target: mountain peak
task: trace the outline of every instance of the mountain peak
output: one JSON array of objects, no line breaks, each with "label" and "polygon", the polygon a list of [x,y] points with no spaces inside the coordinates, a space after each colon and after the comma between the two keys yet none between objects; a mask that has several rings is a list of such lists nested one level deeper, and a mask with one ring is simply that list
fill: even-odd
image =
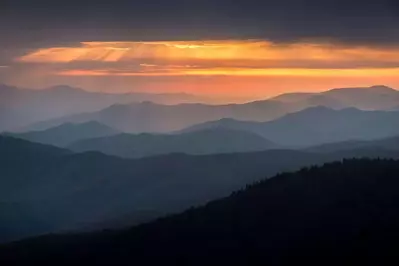
[{"label": "mountain peak", "polygon": [[375,91],[385,92],[389,92],[396,91],[396,90],[390,87],[383,85],[375,85],[368,88]]},{"label": "mountain peak", "polygon": [[383,85],[372,85],[374,86],[366,87],[355,87],[339,88],[335,88],[328,91],[326,93],[351,92],[362,92],[362,90],[364,90],[376,92],[396,92],[396,90],[390,87]]},{"label": "mountain peak", "polygon": [[233,123],[238,121],[237,119],[231,118],[223,118],[219,120],[217,120],[221,123]]}]

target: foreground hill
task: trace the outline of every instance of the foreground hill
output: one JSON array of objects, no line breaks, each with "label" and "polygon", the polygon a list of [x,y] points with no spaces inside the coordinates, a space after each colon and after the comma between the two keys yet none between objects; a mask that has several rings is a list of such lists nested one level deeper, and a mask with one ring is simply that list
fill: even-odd
[{"label": "foreground hill", "polygon": [[348,108],[340,110],[336,110],[320,106],[306,109],[300,112],[288,114],[278,119],[264,123],[226,119],[204,123],[187,128],[180,132],[191,132],[208,128],[224,128],[248,131],[258,134],[278,144],[289,146],[309,146],[332,142],[337,142],[355,139],[369,140],[399,135],[399,112],[395,111],[364,111],[353,108]]},{"label": "foreground hill", "polygon": [[204,265],[214,262],[222,262],[228,265],[290,265],[302,262],[316,262],[320,265],[375,264],[393,263],[397,253],[397,242],[399,238],[399,198],[398,185],[399,161],[389,160],[370,160],[362,159],[331,163],[318,167],[306,168],[294,173],[280,174],[271,179],[260,182],[226,198],[212,202],[203,207],[194,209],[127,230],[77,235],[47,236],[8,245],[0,248],[0,257],[4,262],[25,265],[36,263],[66,264],[85,263],[92,265],[123,265],[140,262],[148,264],[177,265]]},{"label": "foreground hill", "polygon": [[51,232],[58,232],[64,230],[82,230],[118,226],[138,223],[168,213],[180,211],[226,195],[250,183],[283,171],[295,170],[306,165],[317,164],[350,157],[374,157],[399,158],[399,152],[371,149],[355,150],[333,153],[314,153],[301,151],[275,150],[260,152],[206,155],[198,156],[175,154],[137,159],[124,159],[93,152],[74,154],[66,150],[9,137],[0,137],[0,230],[0,242]]},{"label": "foreground hill", "polygon": [[20,133],[9,133],[7,134],[15,137],[25,139],[34,142],[53,145],[63,147],[71,144],[77,141],[88,138],[103,137],[118,134],[118,131],[107,126],[99,123],[95,121],[91,121],[86,123],[76,124],[68,123],[44,130],[40,131],[35,131]]},{"label": "foreground hill", "polygon": [[97,138],[85,139],[74,143],[67,148],[77,152],[88,151],[99,151],[106,154],[129,158],[136,158],[161,154],[176,153],[176,152],[196,155],[205,154],[227,153],[269,150],[278,146],[260,136],[250,132],[228,129],[216,128],[182,134],[170,135],[140,134],[136,135],[130,134],[121,134],[112,136]]}]

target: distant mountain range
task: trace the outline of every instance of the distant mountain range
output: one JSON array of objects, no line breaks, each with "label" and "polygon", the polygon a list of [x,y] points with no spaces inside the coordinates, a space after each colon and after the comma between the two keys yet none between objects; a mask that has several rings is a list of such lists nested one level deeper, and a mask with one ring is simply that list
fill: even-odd
[{"label": "distant mountain range", "polygon": [[[112,223],[121,224],[133,224],[167,213],[176,212],[224,196],[248,184],[283,171],[290,171],[305,166],[354,157],[376,157],[399,158],[399,152],[380,149],[362,149],[348,150],[330,153],[321,153],[287,150],[274,150],[259,152],[194,156],[190,155],[174,154],[137,159],[124,159],[93,152],[75,154],[67,150],[5,136],[0,136],[0,224],[0,240],[6,241],[51,232],[97,229],[102,224],[112,228]],[[122,222],[127,216],[130,220]]]},{"label": "distant mountain range", "polygon": [[75,152],[90,151],[99,151],[106,154],[130,158],[136,158],[155,155],[173,153],[198,154],[196,155],[205,154],[230,153],[239,152],[260,151],[279,147],[278,146],[260,136],[250,132],[220,128],[217,128],[176,135],[159,135],[145,133],[137,135],[129,134],[121,134],[108,137],[85,139],[76,142],[67,147]]},{"label": "distant mountain range", "polygon": [[97,151],[107,154],[127,158],[136,158],[173,153],[182,153],[194,155],[258,151],[282,148],[304,149],[308,151],[329,152],[362,148],[373,148],[393,150],[399,150],[399,125],[397,121],[398,112],[372,111],[362,111],[355,109],[334,110],[323,107],[315,107],[296,113],[287,115],[274,121],[262,123],[225,119],[201,124],[173,134],[151,134],[147,133],[135,134],[121,133],[109,127],[94,121],[78,124],[69,123],[45,130],[22,133],[11,133],[7,135],[40,143],[53,145],[67,148],[76,152]]},{"label": "distant mountain range", "polygon": [[337,109],[352,107],[369,110],[394,110],[399,104],[399,92],[390,88],[382,86],[376,86],[368,88],[357,88],[337,89],[316,94],[287,94],[267,100],[242,104],[210,105],[202,104],[189,104],[167,105],[157,104],[150,102],[136,103],[125,105],[114,105],[97,112],[83,113],[45,121],[34,124],[30,128],[35,130],[53,127],[67,122],[80,123],[94,120],[124,132],[137,133],[162,133],[176,131],[192,125],[225,118],[262,122],[274,120],[287,114],[297,112],[310,107],[322,106]]},{"label": "distant mountain range", "polygon": [[125,105],[114,105],[97,112],[79,114],[46,121],[32,125],[30,129],[44,129],[62,124],[67,122],[80,123],[94,120],[125,132],[136,133],[165,133],[178,130],[194,124],[227,117],[233,117],[241,119],[261,121],[270,120],[280,116],[284,114],[288,111],[295,111],[285,104],[274,101],[264,101],[262,102],[254,102],[246,104],[237,104],[217,105],[195,104],[161,105],[150,102],[136,103]]},{"label": "distant mountain range", "polygon": [[212,99],[183,93],[160,94],[138,93],[110,94],[112,93],[90,92],[77,88],[66,86],[56,86],[46,89],[39,90],[27,89],[23,89],[11,86],[0,84],[0,131],[9,130],[15,130],[33,123],[59,117],[85,112],[91,112],[100,110],[114,104],[125,104],[135,102],[149,101],[166,104],[206,102],[212,101]]},{"label": "distant mountain range", "polygon": [[307,148],[306,151],[319,152],[332,152],[348,150],[359,149],[366,149],[364,148],[371,149],[382,149],[395,151],[399,151],[399,136],[394,136],[396,137],[392,137],[380,139],[366,141],[356,140],[350,140],[341,142],[324,144]]},{"label": "distant mountain range", "polygon": [[333,89],[325,92],[315,93],[291,93],[285,94],[272,98],[271,100],[292,104],[304,107],[315,106],[323,106],[338,109],[350,107],[365,110],[391,110],[399,107],[399,91],[398,91],[386,86],[378,85],[379,86],[374,86],[362,88],[347,88]]},{"label": "distant mountain range", "polygon": [[255,133],[275,143],[291,147],[302,147],[349,140],[369,140],[382,138],[399,135],[399,112],[395,111],[364,111],[353,108],[348,108],[340,110],[335,110],[324,107],[312,107],[296,113],[288,114],[278,119],[268,122],[260,122],[240,121],[232,119],[225,119],[208,122],[190,127],[179,132],[192,132],[212,128],[221,128],[247,131]]},{"label": "distant mountain range", "polygon": [[268,122],[260,122],[242,121],[231,119],[223,119],[199,124],[171,134],[118,134],[119,131],[94,121],[77,124],[66,123],[46,130],[21,133],[12,133],[13,136],[41,143],[50,144],[62,147],[68,147],[76,151],[96,150],[109,154],[133,158],[145,156],[175,152],[181,152],[191,154],[199,154],[254,151],[281,147],[292,148],[302,148],[331,143],[350,141],[363,141],[381,139],[399,135],[399,128],[398,111],[363,111],[353,108],[335,110],[324,107],[312,107],[296,113],[288,114],[278,119]]},{"label": "distant mountain range", "polygon": [[141,262],[151,265],[206,265],[210,262],[221,262],[225,265],[345,265],[353,263],[363,265],[389,265],[397,263],[397,240],[399,236],[399,198],[398,185],[399,160],[372,160],[362,159],[331,163],[318,167],[309,167],[294,173],[281,174],[248,187],[244,190],[236,192],[230,196],[187,211],[132,228],[118,231],[108,231],[86,234],[50,235],[11,244],[0,246],[0,261],[5,265],[71,265],[79,263],[90,265],[123,265]]},{"label": "distant mountain range", "polygon": [[92,138],[109,136],[117,134],[121,132],[104,125],[94,121],[90,121],[85,123],[77,124],[68,123],[60,125],[56,127],[41,131],[36,131],[21,133],[8,133],[5,135],[13,136],[19,138],[25,139],[30,141],[44,144],[48,144],[63,147],[69,145],[77,141],[82,140],[88,138]]},{"label": "distant mountain range", "polygon": [[368,141],[399,136],[399,111],[364,111],[353,108],[337,110],[321,107],[312,107],[299,112],[288,114],[276,120],[265,122],[242,121],[231,119],[223,119],[199,124],[173,133],[165,134],[143,133],[139,134],[121,133],[117,130],[95,121],[86,122],[75,124],[67,123],[44,130],[21,133],[7,133],[9,135],[40,143],[66,147],[77,152],[88,151],[100,151],[106,154],[130,158],[134,158],[179,152],[189,154],[203,154],[226,153],[256,151],[280,148],[287,148],[294,149],[311,147],[331,143],[333,148],[348,146],[353,148],[369,146],[373,144],[382,148],[389,148],[390,144],[382,145]]}]

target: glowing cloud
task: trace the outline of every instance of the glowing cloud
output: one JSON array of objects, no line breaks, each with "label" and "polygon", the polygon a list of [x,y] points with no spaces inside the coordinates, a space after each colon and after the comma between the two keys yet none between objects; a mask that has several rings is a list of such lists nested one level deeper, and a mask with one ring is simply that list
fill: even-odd
[{"label": "glowing cloud", "polygon": [[326,44],[299,43],[283,45],[264,41],[192,41],[190,42],[83,42],[80,47],[60,47],[41,49],[21,57],[17,60],[25,62],[60,62],[83,61],[120,61],[132,59],[158,59],[175,61],[186,60],[210,60],[296,60],[326,60],[341,61],[364,60],[387,60],[396,63],[399,59],[399,50],[393,49],[380,49],[364,47],[343,47]]},{"label": "glowing cloud", "polygon": [[356,47],[342,46],[323,43],[308,43],[276,44],[268,41],[248,40],[246,41],[207,41],[123,42],[82,42],[79,47],[55,47],[38,50],[15,59],[19,62],[64,65],[51,72],[56,75],[71,76],[195,76],[210,76],[214,75],[233,76],[307,76],[312,77],[327,76],[399,76],[399,49],[392,48]]},{"label": "glowing cloud", "polygon": [[288,69],[247,69],[225,68],[214,68],[212,69],[163,69],[157,71],[135,72],[130,72],[108,69],[86,70],[67,70],[56,73],[59,75],[76,76],[210,76],[214,75],[229,76],[283,76],[298,77],[302,76],[307,77],[362,77],[397,76],[399,72],[399,68],[392,68],[386,69],[382,68],[372,69],[368,68],[362,69]]}]

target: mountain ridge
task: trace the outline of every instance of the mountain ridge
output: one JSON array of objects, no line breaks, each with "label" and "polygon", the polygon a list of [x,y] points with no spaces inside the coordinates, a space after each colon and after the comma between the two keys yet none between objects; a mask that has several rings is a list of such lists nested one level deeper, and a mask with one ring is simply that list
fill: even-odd
[{"label": "mountain ridge", "polygon": [[[351,88],[330,90],[330,91],[312,94],[306,93],[304,98],[302,94],[294,94],[296,95],[302,95],[300,100],[292,99],[288,101],[281,100],[285,95],[263,100],[255,101],[242,104],[228,104],[216,105],[189,103],[173,105],[169,105],[147,102],[124,104],[115,104],[96,112],[84,113],[48,120],[32,125],[34,127],[39,127],[44,128],[67,122],[82,122],[90,120],[96,120],[119,130],[132,133],[165,133],[178,131],[190,126],[209,121],[225,118],[263,122],[275,120],[280,118],[287,114],[301,111],[316,106],[323,106],[337,110],[348,108],[355,108],[363,110],[391,110],[399,107],[399,92],[390,88],[381,86],[369,87],[371,88],[355,89]],[[385,92],[389,90],[388,94]]]},{"label": "mountain ridge", "polygon": [[280,145],[291,147],[298,147],[313,146],[324,143],[344,141],[351,139],[358,139],[369,140],[399,135],[399,124],[397,117],[399,113],[396,111],[366,111],[357,109],[352,107],[336,110],[323,106],[317,106],[308,108],[298,112],[286,114],[280,118],[267,122],[240,121],[232,119],[212,121],[192,126],[177,132],[190,132],[207,128],[218,127],[234,129],[245,130],[258,134],[271,141]]},{"label": "mountain ridge", "polygon": [[[174,93],[153,94],[141,92],[121,93],[118,94],[114,93],[94,92],[66,85],[62,85],[41,89],[25,89],[3,84],[0,84],[0,108],[6,108],[9,110],[4,119],[0,120],[0,131],[6,131],[22,129],[32,124],[42,121],[75,114],[99,111],[115,103],[128,103],[146,101],[150,100],[156,102],[168,104],[175,104],[181,102],[202,102],[213,101],[209,98],[187,94],[172,94]],[[20,113],[20,115],[14,115],[14,111]]]},{"label": "mountain ridge", "polygon": [[114,135],[120,133],[120,132],[110,127],[100,123],[96,121],[87,121],[89,122],[77,123],[66,123],[44,130],[30,131],[22,133],[4,133],[7,135],[24,139],[45,144],[49,144],[62,147],[67,146],[75,142],[86,138],[101,137]]},{"label": "mountain ridge", "polygon": [[168,135],[164,134],[151,134],[145,133],[133,135],[134,134],[122,134],[105,137],[94,138],[77,141],[67,147],[75,152],[90,151],[100,151],[107,154],[129,158],[134,158],[179,152],[196,155],[205,154],[244,152],[266,150],[280,147],[260,136],[250,132],[220,128],[220,129],[215,128],[213,129],[207,129],[190,133]]},{"label": "mountain ridge", "polygon": [[384,85],[374,85],[369,87],[336,88],[321,92],[309,93],[291,93],[283,94],[270,98],[272,100],[294,104],[301,106],[305,106],[310,104],[319,105],[324,105],[333,108],[338,108],[353,107],[364,110],[388,110],[398,106],[399,96],[399,91]]}]

